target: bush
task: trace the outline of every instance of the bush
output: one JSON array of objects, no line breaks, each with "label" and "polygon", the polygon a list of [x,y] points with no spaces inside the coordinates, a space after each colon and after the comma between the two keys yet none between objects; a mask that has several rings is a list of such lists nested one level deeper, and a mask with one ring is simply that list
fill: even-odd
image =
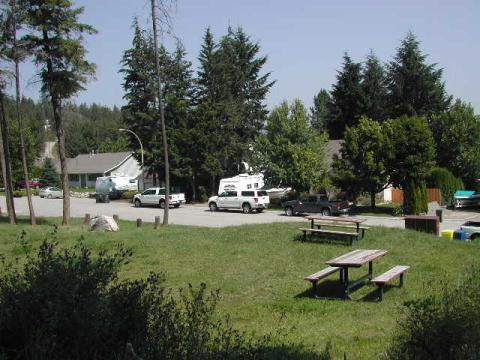
[{"label": "bush", "polygon": [[20,198],[19,197],[27,196],[27,194],[26,190],[16,190],[13,192],[13,196],[16,197]]},{"label": "bush", "polygon": [[31,254],[23,232],[21,242],[28,255],[22,269],[18,265],[7,264],[2,259],[2,269],[0,273],[0,359],[133,359],[133,352],[143,359],[230,359],[295,358],[330,359],[330,346],[321,354],[309,353],[298,347],[275,343],[268,337],[256,340],[232,328],[227,320],[219,319],[215,312],[218,299],[218,292],[208,292],[204,283],[197,290],[191,286],[177,293],[165,288],[163,275],[151,274],[147,279],[119,281],[118,274],[120,267],[129,262],[132,255],[132,251],[120,248],[111,255],[101,251],[95,258],[81,240],[72,248],[58,251],[56,241],[44,240],[35,256]]},{"label": "bush", "polygon": [[409,181],[407,185],[404,190],[404,202],[403,209],[406,214],[413,214],[417,215],[423,213],[428,213],[428,196],[425,183],[421,183],[420,185],[415,185],[414,181]]},{"label": "bush", "polygon": [[434,168],[428,180],[428,186],[435,188],[440,188],[442,196],[442,201],[443,205],[452,205],[454,200],[453,196],[456,191],[464,188],[463,180],[455,177],[448,169],[438,167]]},{"label": "bush", "polygon": [[387,358],[401,360],[414,359],[418,360],[429,359],[443,360],[450,359],[478,359],[480,355],[480,302],[480,269],[474,269],[471,273],[459,286],[447,287],[439,294],[434,294],[422,299],[406,303],[406,314],[399,322],[396,334],[387,353]]},{"label": "bush", "polygon": [[138,191],[127,191],[122,193],[121,198],[124,199],[132,200],[135,195],[139,193]]}]

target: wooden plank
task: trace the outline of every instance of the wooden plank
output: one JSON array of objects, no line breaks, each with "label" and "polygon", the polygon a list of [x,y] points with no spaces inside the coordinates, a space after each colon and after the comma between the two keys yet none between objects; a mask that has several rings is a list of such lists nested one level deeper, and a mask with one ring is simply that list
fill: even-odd
[{"label": "wooden plank", "polygon": [[386,283],[409,270],[410,266],[407,266],[399,265],[376,277],[371,281],[374,283]]},{"label": "wooden plank", "polygon": [[[355,226],[338,224],[334,224],[319,222],[321,223],[317,222],[314,224],[317,226],[336,227],[343,228],[356,229],[357,227]],[[360,226],[359,229],[364,230],[369,230],[370,228],[371,227]]]},{"label": "wooden plank", "polygon": [[326,262],[328,265],[335,266],[351,266],[358,267],[379,257],[387,255],[389,251],[376,249],[370,250],[358,249],[346,254],[345,254],[333,259]]},{"label": "wooden plank", "polygon": [[341,268],[335,267],[328,267],[318,272],[308,276],[304,278],[304,279],[308,281],[315,282],[321,279],[341,270]]},{"label": "wooden plank", "polygon": [[359,234],[355,232],[347,232],[331,230],[316,229],[306,228],[302,228],[301,231],[315,233],[337,234],[342,235],[347,235],[356,236]]},{"label": "wooden plank", "polygon": [[364,222],[367,219],[351,218],[340,217],[324,216],[310,215],[305,217],[306,219],[311,220],[329,221],[340,222],[355,223],[355,224]]}]

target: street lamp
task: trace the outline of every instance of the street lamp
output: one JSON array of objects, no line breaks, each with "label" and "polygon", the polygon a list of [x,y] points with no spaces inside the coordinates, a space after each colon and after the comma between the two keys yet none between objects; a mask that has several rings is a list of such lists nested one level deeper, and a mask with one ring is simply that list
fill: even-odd
[{"label": "street lamp", "polygon": [[141,153],[141,162],[142,180],[142,191],[145,190],[144,168],[144,152],[142,143],[139,137],[136,133],[129,129],[125,129],[121,128],[117,130],[124,132],[128,132],[134,135],[138,141],[140,145]]}]

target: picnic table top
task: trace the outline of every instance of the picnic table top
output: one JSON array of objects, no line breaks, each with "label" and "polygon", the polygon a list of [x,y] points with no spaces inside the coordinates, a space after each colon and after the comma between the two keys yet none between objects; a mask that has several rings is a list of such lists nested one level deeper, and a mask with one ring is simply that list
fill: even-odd
[{"label": "picnic table top", "polygon": [[312,215],[310,215],[305,217],[306,219],[311,220],[320,220],[338,222],[343,222],[354,223],[358,224],[363,223],[366,219],[352,218],[336,217],[332,216]]},{"label": "picnic table top", "polygon": [[337,257],[326,262],[326,264],[336,267],[346,266],[359,267],[368,262],[372,261],[377,258],[384,256],[388,254],[388,250],[374,249],[367,250],[363,249],[357,249],[350,252]]}]

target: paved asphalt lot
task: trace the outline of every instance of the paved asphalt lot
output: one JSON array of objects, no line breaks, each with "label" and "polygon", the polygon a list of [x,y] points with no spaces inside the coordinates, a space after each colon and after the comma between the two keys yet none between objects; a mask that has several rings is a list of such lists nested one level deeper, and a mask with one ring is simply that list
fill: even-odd
[{"label": "paved asphalt lot", "polygon": [[[238,226],[236,225],[281,222],[304,221],[302,216],[286,217],[281,211],[269,209],[262,213],[258,214],[254,212],[250,214],[244,214],[240,211],[228,211],[210,212],[205,204],[198,205],[185,205],[177,209],[170,209],[170,223],[174,224],[215,227]],[[92,217],[96,215],[119,215],[120,219],[133,220],[140,218],[145,222],[153,222],[155,216],[163,216],[163,211],[158,208],[135,208],[131,203],[124,201],[113,201],[106,204],[96,203],[94,199],[84,198],[71,198],[71,217],[84,217],[85,213],[90,213]],[[48,217],[62,217],[62,199],[42,199],[38,197],[33,197],[34,206],[37,216]],[[480,222],[480,213],[469,211],[446,211],[441,229],[457,229],[464,221],[476,219]],[[402,218],[361,216],[366,219],[365,225],[404,228],[404,222]],[[28,210],[26,197],[15,198],[15,204],[18,215],[28,215]],[[5,211],[5,197],[0,195],[0,207]]]}]

